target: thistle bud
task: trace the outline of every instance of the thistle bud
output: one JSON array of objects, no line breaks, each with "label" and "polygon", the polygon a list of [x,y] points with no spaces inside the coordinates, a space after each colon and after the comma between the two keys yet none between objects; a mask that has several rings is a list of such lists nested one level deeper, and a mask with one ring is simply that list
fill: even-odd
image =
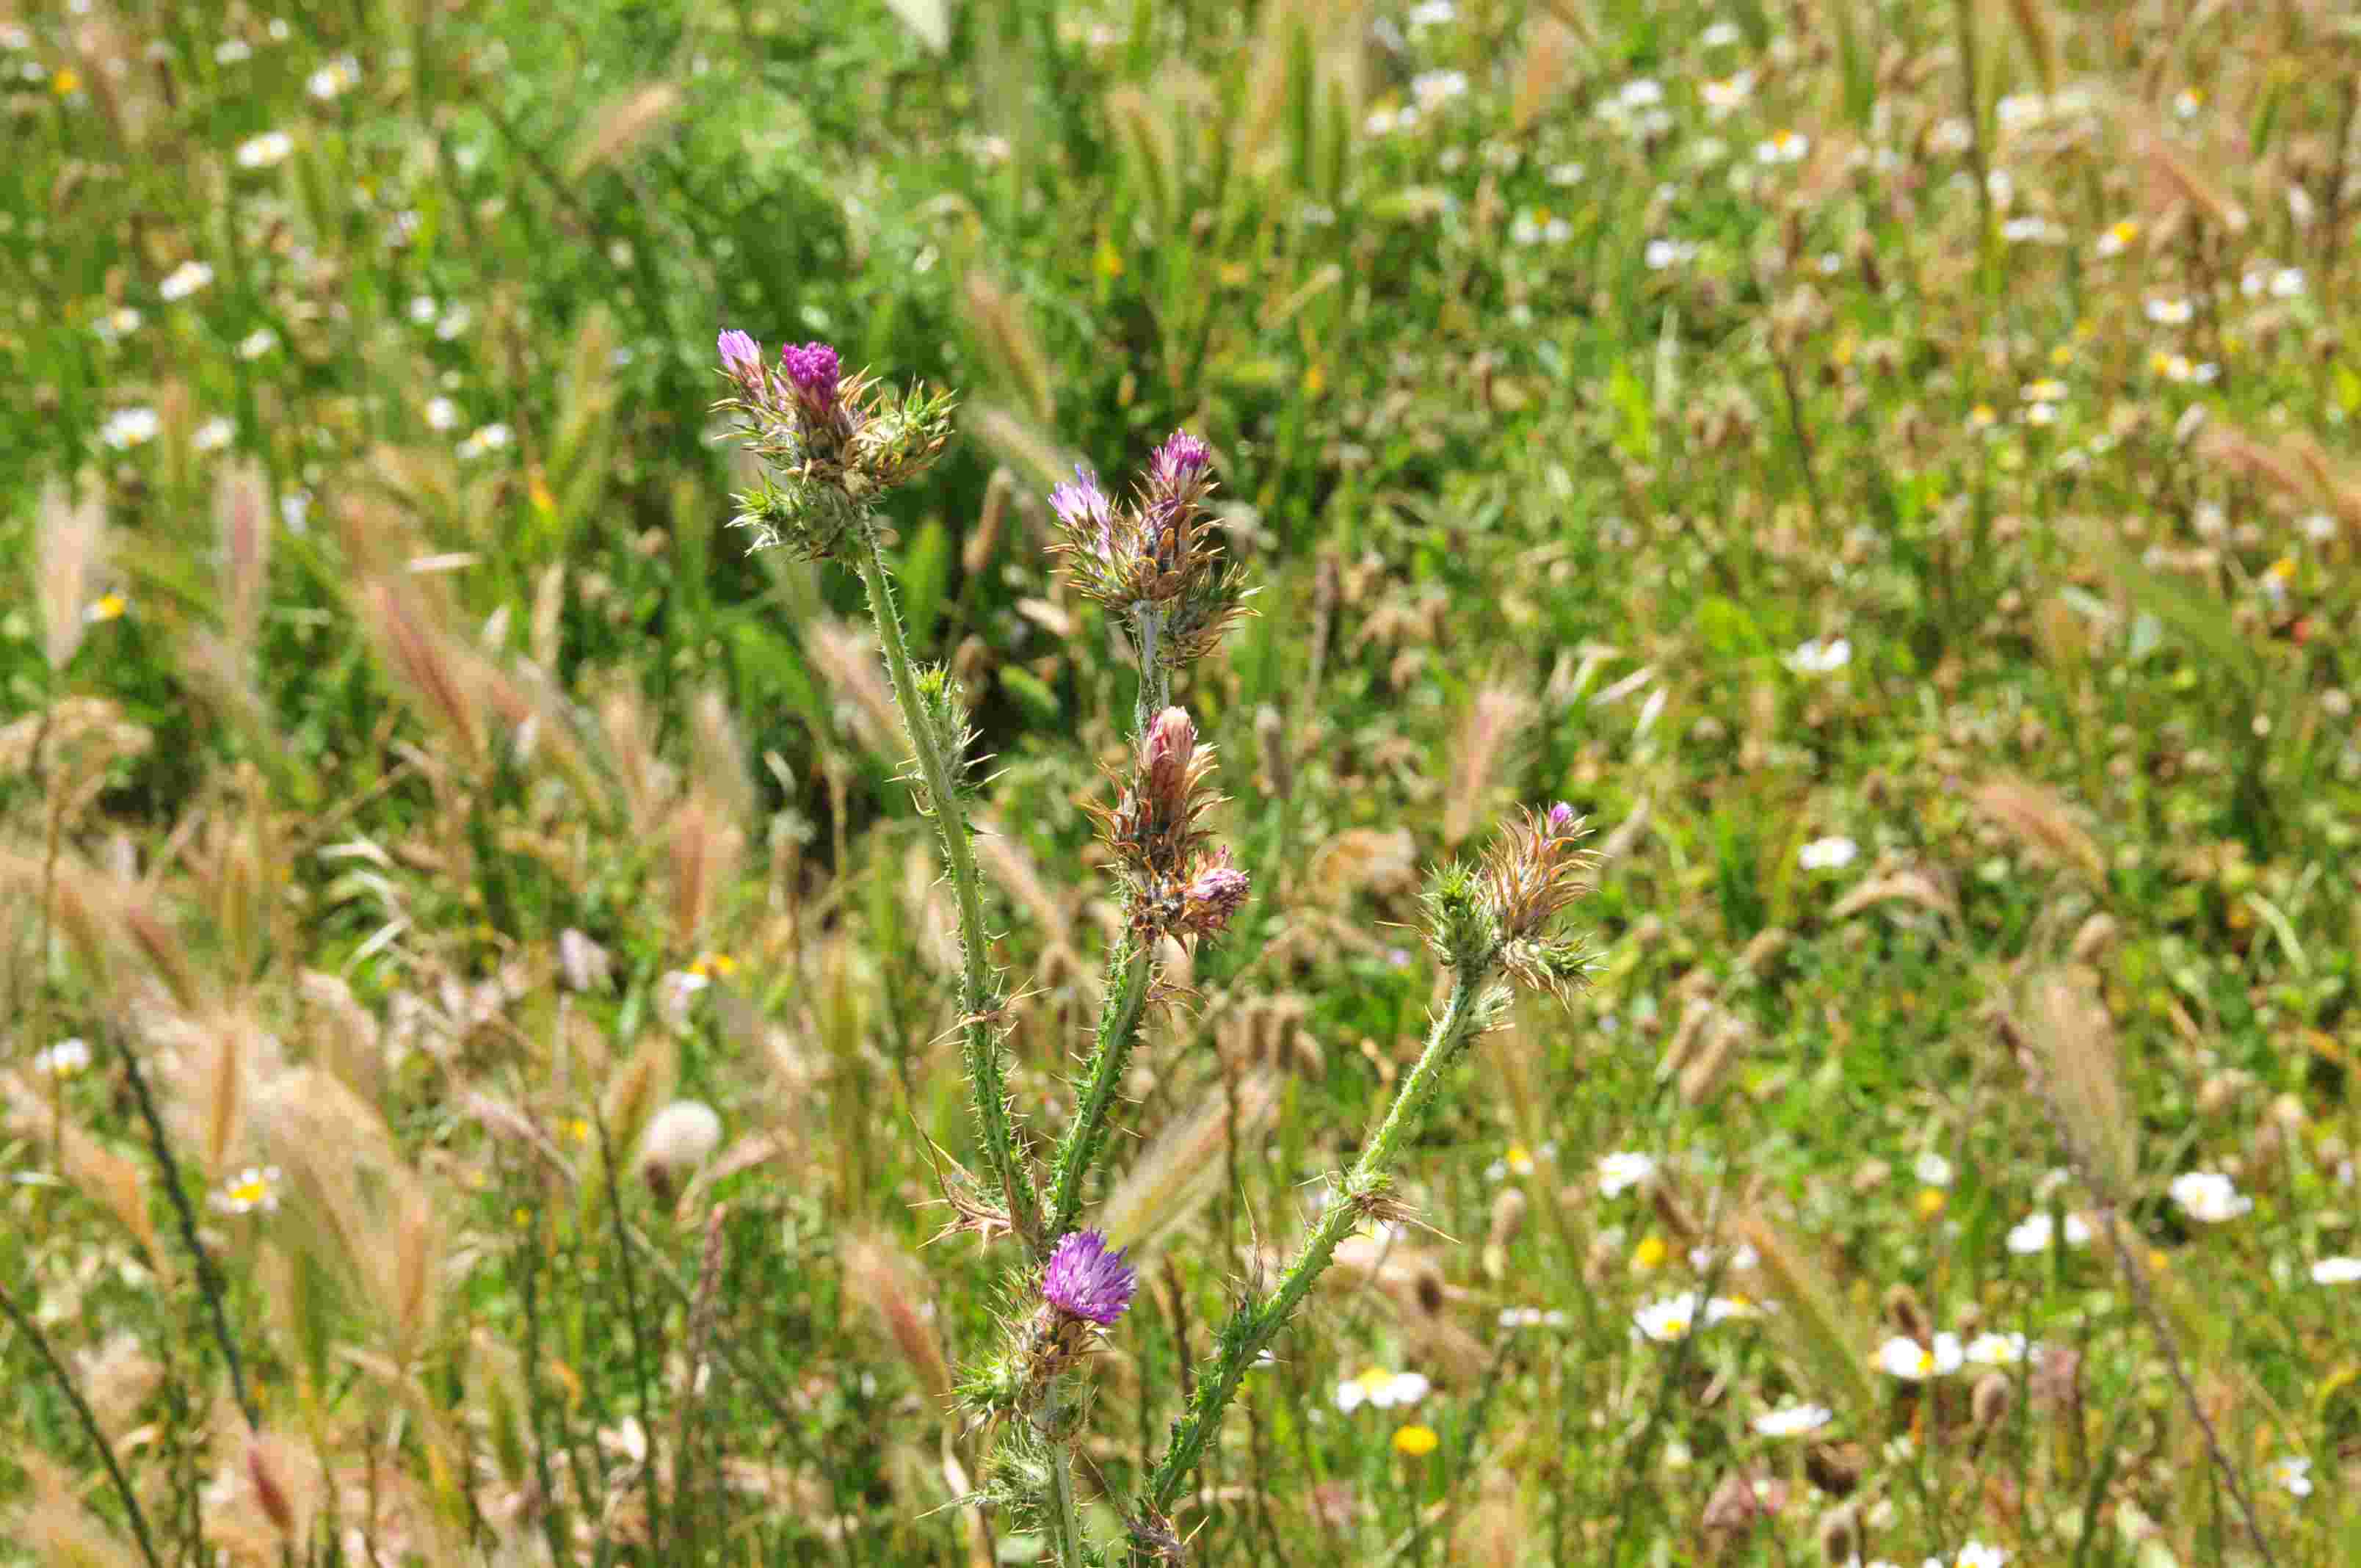
[{"label": "thistle bud", "polygon": [[760,345],[752,335],[741,330],[730,329],[719,334],[717,345],[723,371],[751,393],[758,392],[763,380],[763,369]]},{"label": "thistle bud", "polygon": [[1142,748],[1142,768],[1145,789],[1159,817],[1171,817],[1185,809],[1189,771],[1196,745],[1196,729],[1185,709],[1167,707],[1151,724]]}]

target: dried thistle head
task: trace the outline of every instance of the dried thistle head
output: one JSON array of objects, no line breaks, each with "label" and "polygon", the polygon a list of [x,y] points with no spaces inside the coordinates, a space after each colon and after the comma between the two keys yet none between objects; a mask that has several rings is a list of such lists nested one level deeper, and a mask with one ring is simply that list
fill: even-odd
[{"label": "dried thistle head", "polygon": [[1578,846],[1587,831],[1585,821],[1561,802],[1543,813],[1524,812],[1522,821],[1510,827],[1486,853],[1477,892],[1498,940],[1497,959],[1517,983],[1564,996],[1585,978],[1590,954],[1580,939],[1552,935],[1548,928],[1555,916],[1588,890],[1588,875],[1596,861]]},{"label": "dried thistle head", "polygon": [[1170,707],[1158,715],[1140,741],[1134,775],[1111,809],[1090,808],[1130,888],[1130,917],[1133,929],[1145,938],[1159,934],[1202,936],[1219,933],[1242,905],[1250,888],[1247,875],[1231,865],[1226,850],[1206,852],[1209,832],[1201,825],[1204,813],[1223,799],[1212,787],[1213,748],[1199,744],[1194,725],[1183,709]]},{"label": "dried thistle head", "polygon": [[1056,487],[1049,498],[1062,536],[1052,550],[1062,556],[1077,590],[1117,615],[1137,616],[1142,657],[1173,669],[1202,658],[1213,650],[1226,629],[1245,613],[1243,586],[1211,532],[1202,504],[1213,487],[1210,451],[1203,441],[1185,430],[1177,432],[1154,452],[1135,500],[1120,508],[1109,499],[1090,469],[1077,467],[1075,480]]},{"label": "dried thistle head", "polygon": [[936,461],[949,438],[952,397],[916,388],[897,395],[864,374],[845,375],[835,348],[818,342],[783,346],[775,370],[765,365],[758,343],[734,328],[721,334],[716,345],[722,369],[736,389],[715,407],[738,418],[741,442],[762,460],[766,473],[754,488],[740,496],[736,525],[754,530],[757,549],[785,543],[809,559],[841,555],[871,510],[888,491],[918,477]]}]

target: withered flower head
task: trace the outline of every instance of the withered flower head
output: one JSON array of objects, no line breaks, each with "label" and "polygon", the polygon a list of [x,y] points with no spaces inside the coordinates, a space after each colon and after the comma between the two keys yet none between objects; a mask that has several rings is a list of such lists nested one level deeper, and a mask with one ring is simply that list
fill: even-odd
[{"label": "withered flower head", "polygon": [[1222,930],[1244,902],[1249,886],[1246,875],[1231,865],[1226,852],[1206,853],[1209,834],[1201,822],[1205,812],[1222,799],[1212,788],[1213,748],[1198,744],[1194,725],[1183,709],[1170,707],[1156,716],[1140,744],[1135,773],[1111,809],[1092,811],[1131,889],[1131,924],[1140,935],[1212,936]]},{"label": "withered flower head", "polygon": [[1553,937],[1547,929],[1555,916],[1588,890],[1587,877],[1596,859],[1579,847],[1587,831],[1586,822],[1561,802],[1543,814],[1524,812],[1522,821],[1506,828],[1484,858],[1482,895],[1500,935],[1500,962],[1517,982],[1563,995],[1582,979],[1589,955],[1579,939]]}]

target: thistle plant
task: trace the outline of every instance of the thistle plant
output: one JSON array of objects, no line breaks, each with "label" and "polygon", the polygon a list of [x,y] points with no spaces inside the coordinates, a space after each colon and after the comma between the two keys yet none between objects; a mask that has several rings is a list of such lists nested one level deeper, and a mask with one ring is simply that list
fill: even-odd
[{"label": "thistle plant", "polygon": [[[1088,1417],[1090,1359],[1118,1325],[1137,1289],[1133,1266],[1098,1230],[1080,1227],[1089,1176],[1107,1146],[1112,1113],[1145,1017],[1180,994],[1160,974],[1159,951],[1219,938],[1246,905],[1252,881],[1213,837],[1215,756],[1187,710],[1171,699],[1176,677],[1212,654],[1246,609],[1245,586],[1217,540],[1203,505],[1213,486],[1210,448],[1185,430],[1158,446],[1130,499],[1115,499],[1086,467],[1048,495],[1060,534],[1054,548],[1077,591],[1104,608],[1125,641],[1138,678],[1128,757],[1110,780],[1112,802],[1091,811],[1119,884],[1125,917],[1105,958],[1101,1014],[1070,1118],[1043,1171],[1035,1171],[1015,1121],[997,1020],[1001,992],[990,959],[963,795],[970,737],[962,696],[947,670],[913,663],[899,620],[875,511],[885,497],[932,462],[947,437],[948,396],[886,392],[864,376],[847,376],[827,345],[788,346],[773,367],[748,334],[727,331],[717,345],[744,443],[763,460],[763,478],[738,502],[756,542],[850,565],[862,576],[912,754],[908,781],[935,828],[961,921],[963,1056],[983,1175],[941,1161],[951,1232],[1017,1244],[998,1342],[964,1371],[958,1393],[971,1423],[994,1434],[984,1498],[1045,1534],[1061,1568],[1111,1561],[1115,1550],[1088,1541],[1074,1501],[1072,1453]],[[1245,1375],[1293,1316],[1345,1238],[1370,1222],[1408,1217],[1391,1172],[1466,1047],[1500,1020],[1515,986],[1563,994],[1586,970],[1584,944],[1558,931],[1558,916],[1587,887],[1586,825],[1563,803],[1512,825],[1478,865],[1452,865],[1435,874],[1423,900],[1428,943],[1452,979],[1422,1054],[1353,1168],[1331,1179],[1328,1200],[1277,1285],[1244,1294],[1221,1329],[1163,1455],[1128,1510],[1129,1551],[1139,1561],[1179,1561],[1170,1515]]]}]

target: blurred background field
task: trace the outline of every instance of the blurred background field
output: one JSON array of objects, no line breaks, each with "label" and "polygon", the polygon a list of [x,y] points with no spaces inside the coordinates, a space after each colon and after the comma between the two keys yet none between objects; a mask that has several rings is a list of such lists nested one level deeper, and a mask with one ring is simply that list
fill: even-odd
[{"label": "blurred background field", "polygon": [[[1143,1263],[1140,1299],[1100,1364],[1085,1491],[1106,1540],[1239,1284],[1293,1245],[1319,1176],[1352,1157],[1417,1047],[1439,975],[1412,927],[1419,880],[1520,804],[1565,798],[1601,827],[1592,985],[1483,1042],[1402,1175],[1425,1225],[1359,1236],[1242,1398],[1178,1521],[1199,1563],[2259,1563],[2361,1560],[2355,670],[2361,611],[2359,16],[2344,4],[1364,2],[763,4],[368,0],[313,7],[70,2],[2,18],[0,558],[0,1563],[906,1563],[1034,1562],[1041,1543],[961,1505],[986,1444],[945,1413],[950,1370],[991,1336],[997,1263],[939,1230],[928,1140],[967,1153],[950,930],[856,581],[734,532],[715,333],[835,342],[850,365],[960,390],[960,437],[893,514],[912,642],[961,674],[997,776],[980,845],[1011,992],[1019,1112],[1053,1136],[1117,908],[1089,827],[1133,696],[1104,618],[1052,569],[1047,489],[1080,460],[1118,476],[1184,424],[1213,446],[1222,522],[1259,610],[1181,694],[1221,753],[1222,825],[1257,891],[1229,934],[1172,961],[1198,997],[1151,1032],[1097,1219]],[[2119,1258],[2027,1073],[2057,1046],[2115,1064],[2133,1159]]]}]

